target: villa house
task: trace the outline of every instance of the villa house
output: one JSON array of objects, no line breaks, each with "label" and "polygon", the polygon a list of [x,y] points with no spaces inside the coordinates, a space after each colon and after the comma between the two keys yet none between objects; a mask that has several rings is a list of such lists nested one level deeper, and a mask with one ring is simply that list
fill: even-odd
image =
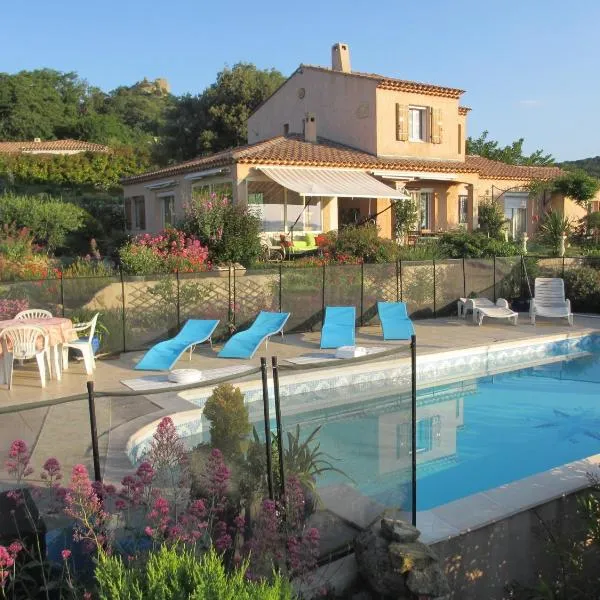
[{"label": "villa house", "polygon": [[569,200],[561,197],[530,199],[526,186],[534,179],[549,179],[561,174],[559,168],[514,166],[465,153],[469,108],[459,105],[463,90],[352,71],[348,45],[339,43],[333,46],[331,68],[301,65],[248,119],[248,145],[206,156],[123,180],[126,211],[132,231],[157,231],[174,222],[183,214],[184,203],[196,194],[218,193],[232,197],[234,202],[247,203],[263,222],[263,230],[274,234],[293,231],[293,235],[331,230],[370,218],[376,221],[384,238],[393,236],[392,202],[414,197],[419,205],[419,218],[414,227],[422,234],[458,228],[477,229],[477,204],[488,197],[502,202],[514,238],[533,233],[539,216],[550,207],[578,218],[586,212]]}]

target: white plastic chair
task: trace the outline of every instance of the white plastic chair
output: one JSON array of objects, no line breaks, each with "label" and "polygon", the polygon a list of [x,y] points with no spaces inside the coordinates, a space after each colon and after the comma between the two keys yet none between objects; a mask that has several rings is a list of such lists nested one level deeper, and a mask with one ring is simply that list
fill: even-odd
[{"label": "white plastic chair", "polygon": [[[14,364],[14,360],[19,360],[21,361],[32,358],[36,358],[41,380],[41,386],[45,388],[46,378],[46,361],[48,365],[48,373],[50,373],[50,356],[48,339],[48,335],[46,331],[40,327],[32,325],[17,326],[7,327],[0,332],[0,341],[3,351],[3,365],[5,380],[8,384],[8,388],[12,389],[12,380]],[[42,349],[38,349],[38,341],[41,337],[43,341]]]},{"label": "white plastic chair", "polygon": [[49,311],[41,309],[29,309],[20,312],[13,318],[17,320],[34,319],[49,319],[54,317]]},{"label": "white plastic chair", "polygon": [[73,341],[69,342],[63,344],[63,369],[68,369],[68,352],[69,348],[79,351],[82,355],[87,375],[91,375],[95,366],[94,354],[92,346],[92,341],[95,331],[99,313],[98,313],[88,322],[74,326],[73,329],[79,334],[89,330],[88,335]]},{"label": "white plastic chair", "polygon": [[569,325],[573,325],[573,315],[571,308],[570,300],[565,298],[564,283],[563,279],[559,278],[535,278],[534,298],[530,300],[530,315],[531,323],[535,325],[536,316],[540,316],[554,318],[567,318]]}]

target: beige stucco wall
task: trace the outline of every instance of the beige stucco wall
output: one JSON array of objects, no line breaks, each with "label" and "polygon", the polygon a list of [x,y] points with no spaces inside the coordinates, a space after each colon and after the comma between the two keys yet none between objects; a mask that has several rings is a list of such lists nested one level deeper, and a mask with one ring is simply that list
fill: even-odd
[{"label": "beige stucco wall", "polygon": [[[376,153],[375,98],[376,82],[366,78],[347,76],[334,71],[329,72],[304,69],[295,74],[248,119],[248,143],[253,143],[283,134],[284,123],[289,123],[289,133],[303,133],[303,120],[307,112],[316,113],[317,135],[353,147],[372,153]],[[306,91],[303,98],[298,97],[301,87]]]},{"label": "beige stucco wall", "polygon": [[[459,100],[421,94],[382,89],[376,89],[377,141],[377,156],[432,158],[450,160],[464,161],[464,152],[458,155],[458,127],[459,119],[465,119],[458,114]],[[442,141],[438,145],[425,141],[397,141],[396,136],[396,104],[410,106],[429,107],[442,110]]]},{"label": "beige stucco wall", "polygon": [[[175,220],[183,219],[186,204],[191,199],[192,185],[201,182],[185,179],[185,174],[173,176],[157,178],[151,181],[123,186],[125,198],[136,196],[144,196],[145,200],[146,230],[140,231],[132,231],[132,233],[155,233],[163,229],[161,197],[165,194],[173,193],[175,200]],[[235,165],[228,176],[202,178],[201,183],[217,183],[230,181],[237,176],[237,170],[244,165]],[[233,185],[233,200],[237,201],[238,194],[243,194],[241,200],[245,202],[245,185],[241,186]],[[162,181],[172,181],[173,185],[155,190],[146,187]]]}]

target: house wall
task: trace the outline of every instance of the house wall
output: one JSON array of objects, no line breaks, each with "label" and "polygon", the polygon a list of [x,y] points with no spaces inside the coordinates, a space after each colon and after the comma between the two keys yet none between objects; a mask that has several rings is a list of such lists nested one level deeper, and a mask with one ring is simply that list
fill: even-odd
[{"label": "house wall", "polygon": [[[296,72],[261,106],[248,119],[248,143],[254,143],[277,136],[283,135],[285,123],[289,123],[289,133],[303,133],[303,120],[308,111],[316,115],[317,135],[373,154],[376,154],[376,110],[375,99],[376,81],[360,77],[353,77],[333,71],[322,71],[306,68]],[[299,92],[303,88],[305,92],[304,98],[299,98]]]},{"label": "house wall", "polygon": [[[464,138],[464,117],[458,114],[459,101],[455,99],[383,89],[376,89],[377,141],[377,156],[428,158],[464,161],[464,139],[462,155],[458,153],[458,125],[460,121],[463,125],[462,137]],[[442,130],[441,143],[432,143],[428,141],[397,141],[396,136],[396,104],[408,106],[428,107],[441,110]]]}]

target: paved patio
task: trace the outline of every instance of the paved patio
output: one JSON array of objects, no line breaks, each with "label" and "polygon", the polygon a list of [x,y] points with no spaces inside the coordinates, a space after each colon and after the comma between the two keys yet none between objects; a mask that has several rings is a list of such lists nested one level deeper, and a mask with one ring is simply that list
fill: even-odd
[{"label": "paved patio", "polygon": [[[32,463],[37,472],[47,457],[56,456],[68,470],[79,461],[91,466],[88,405],[85,397],[87,377],[81,363],[72,362],[61,382],[50,381],[45,389],[41,389],[35,363],[16,369],[13,388],[10,392],[3,385],[0,391],[0,410],[16,409],[0,416],[0,451],[5,452],[13,439],[21,438],[28,442],[32,450]],[[455,318],[415,321],[418,344],[418,356],[450,349],[460,349],[515,340],[566,333],[575,335],[600,330],[600,317],[576,316],[574,327],[570,328],[563,322],[539,320],[535,327],[530,325],[526,316],[522,314],[522,323],[515,327],[504,322],[489,321],[480,327],[473,325],[470,318],[464,320]],[[103,458],[122,453],[128,435],[144,424],[176,411],[194,410],[198,407],[167,390],[161,394],[98,398],[96,405],[100,451]],[[126,353],[117,358],[98,361],[94,381],[97,391],[118,392],[130,391],[120,380],[141,377],[141,372],[132,370],[142,353]],[[310,333],[286,335],[284,340],[275,337],[266,350],[263,345],[251,363],[258,365],[262,356],[278,355],[279,360],[319,352],[319,331]],[[183,357],[177,367],[191,367],[206,370],[249,362],[217,358],[215,351],[206,346],[195,351],[191,362]],[[393,346],[399,342],[383,342],[380,327],[363,327],[357,333],[357,345],[370,346]],[[82,394],[81,400],[61,404],[20,410],[36,402],[61,398]],[[129,466],[125,462],[119,461],[124,469]],[[255,374],[245,379],[257,379]],[[236,382],[245,380],[241,377]]]}]

